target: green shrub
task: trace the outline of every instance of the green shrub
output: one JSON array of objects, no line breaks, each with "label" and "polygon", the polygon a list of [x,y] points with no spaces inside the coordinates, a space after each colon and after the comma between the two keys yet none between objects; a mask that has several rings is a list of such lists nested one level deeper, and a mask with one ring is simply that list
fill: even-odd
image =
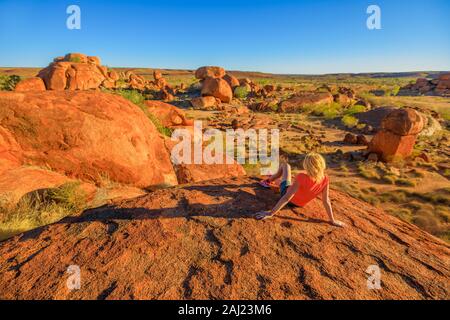
[{"label": "green shrub", "polygon": [[249,93],[245,86],[239,86],[234,89],[234,96],[239,99],[246,99]]},{"label": "green shrub", "polygon": [[157,117],[150,113],[144,103],[146,99],[144,95],[136,90],[122,89],[120,90],[113,91],[113,93],[116,93],[138,106],[146,115],[149,119],[155,126],[160,133],[166,136],[172,136],[172,131],[170,128],[164,127]]},{"label": "green shrub", "polygon": [[21,77],[17,75],[0,75],[0,90],[5,91],[13,91],[15,88],[17,84],[17,83],[21,81]]},{"label": "green shrub", "polygon": [[357,113],[361,113],[366,111],[366,107],[361,105],[354,105],[345,111],[346,116],[347,115],[353,115]]},{"label": "green shrub", "polygon": [[72,57],[68,60],[71,62],[74,63],[81,63],[81,58],[79,57],[74,56],[76,57]]},{"label": "green shrub", "polygon": [[0,203],[0,241],[8,238],[16,234],[30,230],[56,222],[67,216],[78,213],[85,209],[87,205],[87,196],[84,190],[80,186],[80,182],[69,182],[59,187],[42,191],[37,191],[25,196],[17,204],[9,204],[6,200]]},{"label": "green shrub", "polygon": [[341,115],[342,114],[343,106],[338,103],[332,103],[330,104],[310,105],[306,105],[302,108],[304,109],[306,113],[310,113],[316,116],[322,116],[326,118],[327,119],[333,119]]},{"label": "green shrub", "polygon": [[351,115],[346,115],[342,117],[341,121],[346,127],[351,128],[352,128],[358,125],[359,121],[358,119]]}]

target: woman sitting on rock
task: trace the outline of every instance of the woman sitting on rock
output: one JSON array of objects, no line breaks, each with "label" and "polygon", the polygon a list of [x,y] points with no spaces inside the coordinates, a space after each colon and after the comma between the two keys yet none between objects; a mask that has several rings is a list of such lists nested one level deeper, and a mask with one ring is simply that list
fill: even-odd
[{"label": "woman sitting on rock", "polygon": [[281,177],[282,181],[280,186],[281,198],[271,211],[265,211],[257,213],[255,217],[259,220],[267,219],[273,217],[289,203],[299,207],[303,207],[311,201],[320,195],[322,196],[322,201],[329,218],[332,225],[340,227],[345,226],[342,222],[335,220],[329,196],[329,177],[325,175],[326,164],[325,160],[320,154],[314,153],[309,153],[306,157],[302,165],[307,173],[299,173],[296,177],[293,184],[290,186],[290,167],[287,162],[282,161],[280,168],[276,174],[265,181],[269,183]]}]

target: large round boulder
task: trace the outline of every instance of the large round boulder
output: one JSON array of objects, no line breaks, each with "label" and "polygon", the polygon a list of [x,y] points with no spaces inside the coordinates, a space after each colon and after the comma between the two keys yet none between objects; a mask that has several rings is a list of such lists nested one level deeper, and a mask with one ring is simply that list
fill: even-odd
[{"label": "large round boulder", "polygon": [[233,92],[229,84],[225,80],[218,78],[213,78],[209,77],[204,80],[201,93],[204,96],[212,96],[219,99],[221,102],[230,103],[233,97]]},{"label": "large round boulder", "polygon": [[396,109],[391,112],[383,119],[381,124],[381,128],[401,136],[411,135],[415,135],[420,133],[423,129],[425,124],[424,117],[414,110],[412,109],[406,108],[404,109]]},{"label": "large round boulder", "polygon": [[36,91],[45,91],[46,89],[45,84],[41,78],[37,77],[31,77],[33,78],[28,78],[21,81],[16,85],[15,90],[15,91],[19,92]]},{"label": "large round boulder", "polygon": [[159,185],[176,184],[176,178],[168,154],[165,150],[163,141],[154,125],[140,108],[120,96],[105,93],[88,91],[46,91],[24,93],[0,92],[0,141],[4,142],[0,155],[0,159],[6,156],[9,163],[15,163],[40,166],[62,174],[68,177],[98,183],[107,178],[112,181],[143,188]]}]

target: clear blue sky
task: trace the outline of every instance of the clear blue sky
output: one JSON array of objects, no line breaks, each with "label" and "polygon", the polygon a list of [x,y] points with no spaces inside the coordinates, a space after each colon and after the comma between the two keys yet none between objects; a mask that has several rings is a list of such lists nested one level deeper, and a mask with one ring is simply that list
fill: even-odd
[{"label": "clear blue sky", "polygon": [[[438,70],[450,70],[450,1],[446,0],[318,0],[302,1],[274,0],[270,1],[242,0],[140,1],[136,0],[120,1],[89,0],[83,1],[56,1],[0,0],[0,66],[46,66],[52,58],[70,52],[80,52],[101,57],[104,64],[113,67],[144,67],[193,69],[203,65],[220,65],[230,70],[248,70],[281,73],[314,73]],[[366,10],[371,3],[379,5],[382,11],[382,30],[369,31],[366,26],[367,15]],[[66,7],[72,4],[80,5],[81,11],[81,30],[67,30],[66,25]]]}]

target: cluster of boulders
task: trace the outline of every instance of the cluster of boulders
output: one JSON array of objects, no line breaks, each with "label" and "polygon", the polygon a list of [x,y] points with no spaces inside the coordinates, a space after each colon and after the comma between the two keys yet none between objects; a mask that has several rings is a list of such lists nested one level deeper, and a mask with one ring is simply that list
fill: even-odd
[{"label": "cluster of boulders", "polygon": [[175,90],[170,86],[162,75],[160,71],[155,70],[153,74],[154,81],[147,80],[143,77],[131,71],[118,72],[101,65],[100,58],[77,53],[70,53],[62,57],[58,57],[47,67],[41,70],[36,77],[28,78],[23,80],[16,85],[15,91],[20,92],[54,90],[86,90],[103,88],[108,89],[113,89],[126,88],[138,90],[151,90],[159,92],[159,98],[163,100],[170,101],[174,99]]},{"label": "cluster of boulders", "polygon": [[41,70],[36,77],[25,79],[18,83],[15,90],[20,92],[29,91],[60,90],[81,90],[96,89],[101,86],[112,87],[119,78],[117,72],[110,70],[105,66],[102,66],[98,57],[88,56],[77,53],[70,53],[63,57],[58,57],[47,67]]},{"label": "cluster of boulders", "polygon": [[240,92],[244,92],[246,97],[266,97],[276,90],[280,90],[280,88],[270,85],[260,86],[248,78],[239,79],[231,74],[226,72],[224,68],[215,66],[205,66],[196,70],[195,77],[200,80],[201,92],[201,96],[192,99],[191,103],[194,108],[200,109],[217,108],[220,104],[225,103],[229,104],[236,97],[240,98]]},{"label": "cluster of boulders", "polygon": [[421,95],[437,95],[441,96],[450,97],[450,72],[445,74],[441,74],[437,79],[430,80],[425,78],[418,78],[414,84],[410,84],[406,86],[401,89],[400,94],[407,94],[409,93]]}]

